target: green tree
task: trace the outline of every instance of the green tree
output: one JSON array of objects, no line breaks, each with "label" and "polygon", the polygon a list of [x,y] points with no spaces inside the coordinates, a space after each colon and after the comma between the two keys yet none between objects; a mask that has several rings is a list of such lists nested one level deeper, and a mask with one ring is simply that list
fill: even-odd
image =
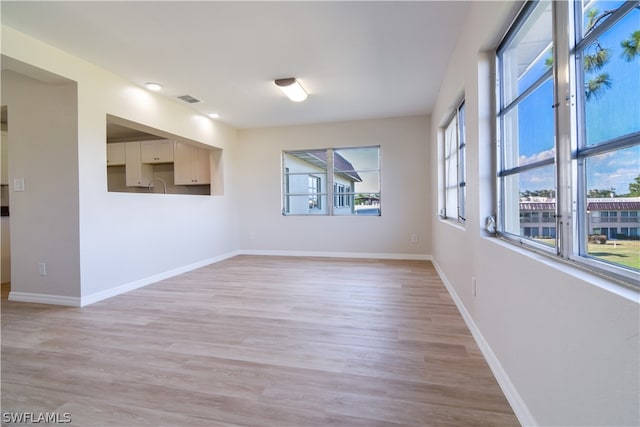
[{"label": "green tree", "polygon": [[633,182],[629,184],[629,196],[632,197],[640,197],[640,175],[635,178]]},{"label": "green tree", "polygon": [[540,190],[527,190],[520,192],[520,197],[523,198],[534,197],[538,197],[555,198],[555,190],[553,189],[544,189]]},{"label": "green tree", "polygon": [[636,30],[630,35],[629,39],[621,41],[621,46],[623,49],[622,56],[626,61],[631,62],[636,56],[640,56],[640,30]]},{"label": "green tree", "polygon": [[[587,100],[601,96],[606,90],[611,87],[612,82],[608,73],[602,72],[586,80],[586,74],[598,73],[609,61],[610,57],[610,49],[604,48],[597,39],[592,45],[585,49],[583,59],[583,65],[585,73],[585,95]],[[590,9],[587,13],[588,19],[585,30],[585,36],[589,34],[597,25],[600,21],[612,14],[616,10],[607,10],[600,14],[598,9]]]},{"label": "green tree", "polygon": [[588,191],[587,196],[590,198],[607,198],[615,196],[615,189],[611,188],[613,189],[602,190],[604,189],[592,189]]},{"label": "green tree", "polygon": [[[612,80],[607,72],[600,72],[610,60],[610,56],[611,50],[602,46],[597,39],[589,47],[585,49],[583,57],[583,65],[585,72],[585,80],[584,85],[585,95],[587,100],[601,96],[606,90],[612,86]],[[628,39],[621,41],[622,52],[621,55],[626,61],[631,62],[635,57],[640,56],[640,30],[635,30]],[[598,9],[594,8],[586,12],[585,36],[595,29],[599,23],[614,13],[618,9],[606,10],[601,13]],[[549,67],[553,66],[553,55],[545,60],[545,64]],[[588,79],[586,74],[593,74]]]}]

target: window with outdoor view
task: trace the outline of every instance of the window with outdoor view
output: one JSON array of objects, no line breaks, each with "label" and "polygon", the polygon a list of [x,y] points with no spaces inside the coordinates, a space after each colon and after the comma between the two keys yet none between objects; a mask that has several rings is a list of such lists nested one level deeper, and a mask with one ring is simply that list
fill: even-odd
[{"label": "window with outdoor view", "polygon": [[297,150],[283,151],[283,194],[282,211],[283,215],[358,215],[381,216],[380,189],[380,146],[352,148]]},{"label": "window with outdoor view", "polygon": [[575,261],[581,265],[636,285],[640,268],[640,230],[636,212],[640,210],[640,8],[639,1],[584,1],[570,2],[528,2],[498,48],[497,54],[498,98],[498,200],[498,231],[501,236],[525,246]]},{"label": "window with outdoor view", "polygon": [[440,215],[444,218],[453,219],[459,222],[465,222],[465,199],[466,195],[465,168],[465,153],[466,149],[465,132],[465,109],[463,101],[456,110],[450,121],[446,126],[444,132],[444,208]]}]

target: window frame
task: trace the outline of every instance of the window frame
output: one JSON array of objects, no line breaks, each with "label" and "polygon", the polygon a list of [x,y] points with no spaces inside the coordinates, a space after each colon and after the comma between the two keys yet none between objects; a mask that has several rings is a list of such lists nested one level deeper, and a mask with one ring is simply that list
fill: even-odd
[{"label": "window frame", "polygon": [[[640,145],[640,132],[633,132],[602,141],[593,146],[587,146],[586,133],[585,100],[581,53],[601,35],[615,26],[617,22],[639,5],[638,0],[625,3],[585,36],[582,40],[578,40],[578,33],[582,25],[582,2],[552,2],[552,28],[553,63],[551,68],[522,93],[504,105],[502,55],[505,49],[521,30],[534,9],[543,2],[531,1],[525,3],[496,50],[496,146],[497,166],[496,175],[497,207],[497,236],[527,249],[565,261],[633,288],[639,288],[640,270],[596,258],[588,253],[589,235],[588,231],[589,213],[587,209],[587,160],[594,156]],[[553,93],[555,152],[553,157],[531,165],[517,166],[509,170],[503,169],[505,144],[502,118],[517,101],[534,91],[536,85],[549,78],[549,72],[554,86]],[[538,242],[505,231],[506,214],[504,203],[505,192],[504,177],[541,166],[545,162],[554,166],[556,217],[555,247],[545,246]],[[607,237],[612,232],[607,226]],[[616,221],[622,218],[616,212]],[[597,217],[591,212],[591,219]],[[599,223],[604,218],[600,214]]]},{"label": "window frame", "polygon": [[[457,102],[455,110],[448,119],[442,129],[443,135],[443,161],[442,165],[443,175],[443,182],[442,195],[443,204],[440,210],[440,215],[442,219],[451,221],[460,224],[464,224],[466,220],[466,167],[465,163],[466,155],[466,134],[465,130],[466,116],[465,100],[463,96],[461,101]],[[454,193],[455,195],[455,214],[448,212],[449,200]],[[449,127],[455,125],[455,140],[452,146],[452,141],[448,141]],[[450,183],[449,178],[455,176],[455,183]],[[455,174],[450,172],[455,165]],[[455,148],[452,152],[451,148]]]},{"label": "window frame", "polygon": [[[283,150],[281,157],[282,164],[281,169],[282,181],[281,212],[283,216],[381,216],[382,194],[382,175],[381,171],[382,155],[381,145],[369,145],[365,146],[355,146],[328,148],[316,148],[289,150]],[[367,214],[357,215],[355,199],[357,193],[352,181],[351,185],[335,182],[335,175],[343,172],[368,173],[375,173],[378,177],[377,207],[378,215]],[[311,187],[309,185],[306,193],[290,192],[290,175],[305,175],[319,179],[320,191],[312,194],[318,198],[318,207],[310,208],[307,213],[290,213],[290,197],[295,196],[305,196],[312,197]],[[337,170],[334,166],[334,154],[342,150],[377,149],[377,168],[371,169],[364,168],[359,169],[352,165],[354,170]],[[320,173],[308,172],[291,172],[287,166],[286,160],[287,154],[296,157],[296,153],[304,153],[306,152],[325,152],[326,160],[324,172],[326,176],[326,182],[322,184],[322,178],[317,176]],[[347,208],[351,209],[352,213],[336,213],[337,210],[343,210]],[[324,197],[326,204],[321,203]]]}]

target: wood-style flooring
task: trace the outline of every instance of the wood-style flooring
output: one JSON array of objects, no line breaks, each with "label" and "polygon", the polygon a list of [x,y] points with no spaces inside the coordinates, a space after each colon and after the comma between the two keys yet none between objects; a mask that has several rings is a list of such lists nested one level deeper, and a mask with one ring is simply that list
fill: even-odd
[{"label": "wood-style flooring", "polygon": [[239,256],[82,308],[77,308],[2,301],[1,393],[2,413],[41,412],[69,414],[72,426],[257,426],[280,427],[346,426],[515,426],[519,424],[448,293],[430,262],[248,256]]}]

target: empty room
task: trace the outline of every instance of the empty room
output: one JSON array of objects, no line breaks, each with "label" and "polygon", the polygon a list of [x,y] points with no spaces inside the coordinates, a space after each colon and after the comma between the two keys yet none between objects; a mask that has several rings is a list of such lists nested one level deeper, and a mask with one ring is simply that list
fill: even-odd
[{"label": "empty room", "polygon": [[287,1],[1,2],[1,134],[1,425],[146,426],[640,426],[640,1],[509,1]]}]

